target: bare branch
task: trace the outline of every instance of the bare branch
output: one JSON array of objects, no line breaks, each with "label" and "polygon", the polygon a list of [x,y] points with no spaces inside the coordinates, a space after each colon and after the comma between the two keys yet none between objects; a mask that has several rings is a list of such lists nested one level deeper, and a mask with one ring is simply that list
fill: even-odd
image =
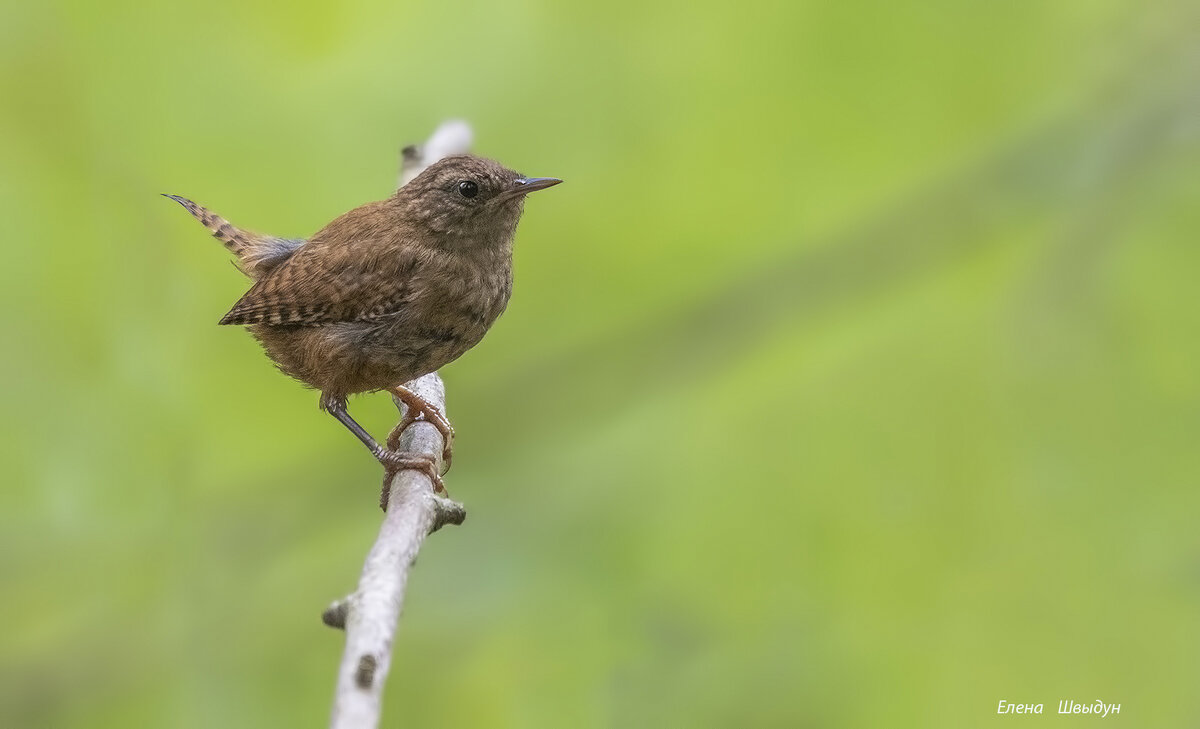
[{"label": "bare branch", "polygon": [[[405,470],[385,476],[384,488],[388,493],[386,513],[379,534],[367,557],[355,593],[332,604],[321,616],[326,625],[346,630],[346,645],[338,675],[331,724],[335,729],[372,729],[379,724],[383,687],[391,665],[391,652],[403,601],[409,571],[425,538],[445,524],[461,524],[467,515],[462,505],[436,494],[430,478],[423,471]],[[471,130],[464,122],[445,122],[422,147],[406,147],[403,154],[401,184],[408,181],[442,156],[466,152],[471,140]],[[435,426],[421,419],[406,427],[399,440],[400,451],[432,456],[442,468],[442,435]],[[405,386],[445,413],[445,391],[443,382],[435,372],[410,382]],[[395,400],[403,415],[403,403]]]},{"label": "bare branch", "polygon": [[[346,630],[346,645],[339,672],[331,725],[338,729],[363,729],[377,726],[381,710],[382,691],[391,663],[391,651],[405,592],[408,573],[426,536],[447,523],[461,524],[467,514],[461,504],[435,494],[432,482],[425,473],[414,470],[403,470],[384,482],[389,491],[387,511],[377,539],[368,555],[355,593],[331,605],[322,616],[323,622]],[[442,436],[434,425],[418,420],[406,429],[400,439],[400,450],[441,458]],[[435,372],[406,385],[444,412],[444,385]]]}]

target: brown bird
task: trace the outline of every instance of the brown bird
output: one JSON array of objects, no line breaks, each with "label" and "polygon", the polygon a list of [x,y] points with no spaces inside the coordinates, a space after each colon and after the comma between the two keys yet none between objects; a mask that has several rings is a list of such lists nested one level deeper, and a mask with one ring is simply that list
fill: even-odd
[{"label": "brown bird", "polygon": [[[454,431],[440,410],[402,385],[452,362],[478,343],[507,305],[511,293],[513,239],[526,194],[558,184],[559,178],[527,178],[493,161],[463,154],[437,161],[386,200],[365,204],[333,220],[308,240],[282,238],[245,232],[188,199],[170,194],[235,254],[242,271],[256,281],[219,323],[247,326],[282,372],[321,392],[320,407],[339,419],[388,470],[414,468],[427,472],[439,490],[444,490],[433,458],[395,451],[399,433],[413,420],[424,417],[444,434],[444,461],[449,465]],[[385,449],[347,413],[348,395],[376,391],[389,391],[406,403],[406,418],[391,432]]]}]

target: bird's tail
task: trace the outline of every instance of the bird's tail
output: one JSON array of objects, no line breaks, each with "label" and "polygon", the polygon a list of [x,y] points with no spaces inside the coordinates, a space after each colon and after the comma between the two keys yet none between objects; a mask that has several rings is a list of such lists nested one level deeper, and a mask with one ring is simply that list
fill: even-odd
[{"label": "bird's tail", "polygon": [[232,252],[238,259],[238,268],[252,278],[258,278],[275,267],[289,256],[305,242],[300,239],[286,239],[244,231],[220,216],[197,204],[183,197],[164,193],[164,196],[174,200],[180,204]]}]

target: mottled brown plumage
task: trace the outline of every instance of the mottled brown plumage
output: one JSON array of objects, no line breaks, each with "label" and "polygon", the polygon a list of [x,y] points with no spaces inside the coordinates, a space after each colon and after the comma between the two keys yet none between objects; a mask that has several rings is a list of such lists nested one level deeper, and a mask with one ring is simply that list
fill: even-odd
[{"label": "mottled brown plumage", "polygon": [[251,234],[184,198],[173,196],[238,257],[240,268],[256,282],[219,322],[247,326],[283,372],[321,391],[321,404],[358,436],[386,466],[421,467],[412,458],[380,447],[348,414],[345,403],[350,394],[388,390],[405,399],[410,415],[419,412],[445,432],[448,458],[452,431],[442,415],[401,386],[454,360],[478,343],[508,303],[512,285],[512,242],[526,193],[559,183],[554,178],[526,178],[490,160],[464,155],[439,160],[386,200],[369,203],[336,218],[306,241]]}]

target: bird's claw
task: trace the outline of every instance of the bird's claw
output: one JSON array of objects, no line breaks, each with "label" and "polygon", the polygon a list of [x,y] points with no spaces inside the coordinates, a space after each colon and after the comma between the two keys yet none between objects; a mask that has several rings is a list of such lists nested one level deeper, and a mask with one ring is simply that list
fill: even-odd
[{"label": "bird's claw", "polygon": [[390,450],[382,450],[375,455],[385,469],[385,474],[381,496],[380,505],[383,510],[387,510],[391,482],[395,474],[405,470],[415,470],[421,472],[429,478],[436,493],[448,495],[444,482],[437,468],[437,460],[432,456],[423,454]]},{"label": "bird's claw", "polygon": [[443,440],[442,460],[444,464],[442,473],[447,473],[452,464],[455,430],[443,413],[436,407],[406,387],[395,387],[391,392],[405,404],[402,420],[391,432],[386,441],[389,450],[398,451],[400,436],[406,428],[418,421],[428,422],[441,433]]}]

